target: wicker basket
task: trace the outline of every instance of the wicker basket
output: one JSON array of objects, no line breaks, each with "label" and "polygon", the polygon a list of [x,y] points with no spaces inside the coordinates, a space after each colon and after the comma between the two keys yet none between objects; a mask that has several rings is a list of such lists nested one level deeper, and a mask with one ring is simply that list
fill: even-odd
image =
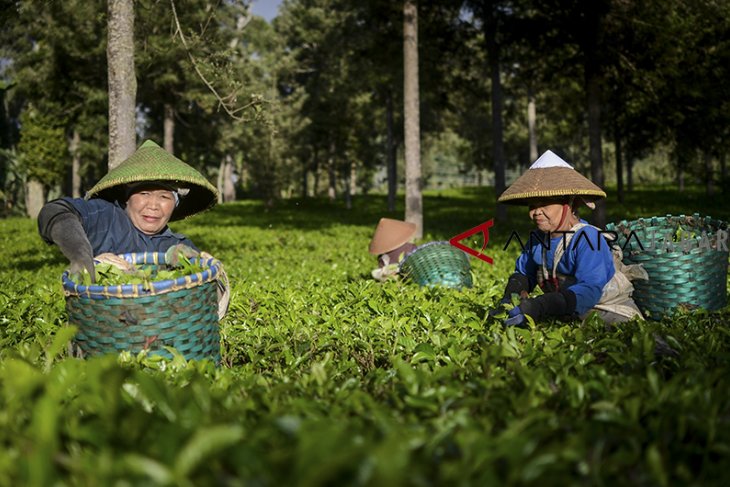
[{"label": "wicker basket", "polygon": [[446,241],[436,241],[419,246],[403,260],[400,266],[400,272],[405,278],[413,281],[422,286],[442,286],[460,289],[464,287],[472,288],[472,279],[469,260],[467,254],[461,250],[456,248]]},{"label": "wicker basket", "polygon": [[[125,350],[135,353],[146,349],[151,354],[173,357],[164,347],[173,347],[187,359],[212,359],[217,365],[220,361],[220,345],[218,319],[217,279],[222,268],[219,260],[194,258],[190,261],[199,264],[205,271],[176,279],[151,282],[146,290],[142,284],[131,284],[115,286],[85,286],[72,282],[67,271],[62,277],[69,323],[78,326],[78,331],[74,339],[74,347],[81,356],[115,353]],[[132,265],[150,266],[154,269],[164,264],[165,255],[161,253],[137,253],[120,255]]]},{"label": "wicker basket", "polygon": [[649,280],[633,280],[635,289],[633,297],[640,309],[649,317],[657,320],[670,315],[679,308],[690,309],[700,308],[711,311],[724,307],[727,303],[727,274],[728,264],[727,235],[728,227],[726,222],[695,214],[691,216],[686,215],[645,218],[606,225],[606,230],[618,232],[618,243],[623,250],[624,264],[642,264],[649,276]]}]

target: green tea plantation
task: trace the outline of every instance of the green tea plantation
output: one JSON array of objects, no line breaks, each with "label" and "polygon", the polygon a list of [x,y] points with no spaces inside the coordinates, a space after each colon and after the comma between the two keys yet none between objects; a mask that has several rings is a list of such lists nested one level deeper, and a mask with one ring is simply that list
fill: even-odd
[{"label": "green tea plantation", "polygon": [[[730,311],[682,311],[667,319],[608,326],[596,318],[570,324],[555,322],[523,329],[508,328],[486,313],[500,297],[520,249],[515,241],[504,247],[513,230],[526,236],[530,223],[523,208],[510,208],[510,223],[494,224],[485,252],[495,260],[493,265],[471,258],[474,285],[472,289],[422,288],[407,282],[378,282],[369,277],[376,260],[366,250],[379,217],[402,218],[403,209],[388,214],[382,196],[356,196],[351,211],[339,203],[316,199],[280,201],[270,208],[253,201],[226,204],[171,226],[223,262],[231,283],[230,311],[221,322],[221,364],[125,353],[78,360],[66,351],[75,331],[68,323],[60,277],[67,264],[59,250],[42,242],[31,219],[0,219],[0,485],[59,486],[482,486],[540,485],[721,486],[730,480]],[[485,188],[426,194],[424,241],[448,239],[494,217],[494,194]],[[728,221],[728,207],[692,191],[680,193],[646,189],[629,194],[623,207],[608,198],[609,221],[652,215],[702,213]]]}]

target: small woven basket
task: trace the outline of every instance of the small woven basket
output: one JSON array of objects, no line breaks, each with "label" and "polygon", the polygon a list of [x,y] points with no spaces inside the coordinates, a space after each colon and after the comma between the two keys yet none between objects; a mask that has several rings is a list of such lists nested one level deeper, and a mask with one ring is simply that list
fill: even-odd
[{"label": "small woven basket", "polygon": [[[62,277],[69,323],[79,327],[73,343],[81,356],[115,353],[126,350],[135,353],[146,350],[152,355],[173,356],[163,347],[174,347],[186,359],[209,359],[218,364],[220,360],[220,345],[218,319],[217,279],[222,271],[221,262],[215,259],[192,258],[191,262],[199,264],[205,271],[184,276],[174,280],[153,281],[146,287],[141,284],[129,284],[114,286],[84,286],[71,281],[67,270]],[[132,265],[158,267],[164,265],[165,253],[133,253],[119,255]]]},{"label": "small woven basket", "polygon": [[670,315],[678,309],[691,309],[700,308],[711,311],[724,307],[727,303],[728,227],[726,222],[695,214],[691,216],[672,216],[644,218],[607,225],[605,230],[617,232],[619,244],[623,250],[623,260],[625,264],[641,264],[649,276],[649,280],[634,280],[634,300],[645,315],[657,320]]},{"label": "small woven basket", "polygon": [[427,243],[418,247],[401,262],[400,271],[404,278],[412,280],[422,286],[442,286],[459,289],[473,286],[469,260],[466,253],[445,241],[436,241]]}]

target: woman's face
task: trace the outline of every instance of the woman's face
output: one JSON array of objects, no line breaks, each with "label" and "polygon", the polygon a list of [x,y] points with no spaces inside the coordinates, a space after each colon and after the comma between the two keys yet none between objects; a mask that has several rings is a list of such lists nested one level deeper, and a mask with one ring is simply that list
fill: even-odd
[{"label": "woman's face", "polygon": [[[563,212],[563,202],[553,199],[541,199],[530,203],[529,210],[529,214],[530,218],[535,224],[538,229],[543,232],[555,232],[562,229],[558,228]],[[566,215],[566,221],[570,220]]]},{"label": "woman's face", "polygon": [[175,208],[175,198],[173,192],[167,189],[160,189],[153,186],[136,191],[129,196],[126,206],[126,212],[135,227],[147,235],[153,235],[158,233],[164,229],[170,219]]}]

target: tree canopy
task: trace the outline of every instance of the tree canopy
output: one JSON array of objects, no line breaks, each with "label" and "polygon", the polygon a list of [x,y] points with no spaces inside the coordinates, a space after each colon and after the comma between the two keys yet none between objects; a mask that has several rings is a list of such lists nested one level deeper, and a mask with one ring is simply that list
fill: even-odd
[{"label": "tree canopy", "polygon": [[[729,3],[712,0],[631,2],[603,0],[598,4],[566,0],[440,0],[418,3],[420,132],[424,186],[439,188],[457,181],[493,185],[508,184],[531,162],[528,105],[534,110],[534,136],[539,150],[552,149],[599,183],[648,182],[722,183],[727,180],[725,164],[728,129]],[[404,188],[403,75],[403,3],[377,0],[285,0],[271,24],[250,14],[246,2],[144,0],[135,4],[135,60],[137,83],[137,139],[153,138],[214,179],[231,182],[235,197],[260,197],[272,202],[281,197],[323,195],[351,198],[354,193]],[[3,2],[0,71],[3,95],[0,186],[7,206],[23,207],[22,190],[13,181],[35,179],[49,191],[70,193],[72,159],[77,156],[81,190],[88,188],[107,170],[106,1]],[[66,141],[66,151],[54,150],[58,141]]]}]

